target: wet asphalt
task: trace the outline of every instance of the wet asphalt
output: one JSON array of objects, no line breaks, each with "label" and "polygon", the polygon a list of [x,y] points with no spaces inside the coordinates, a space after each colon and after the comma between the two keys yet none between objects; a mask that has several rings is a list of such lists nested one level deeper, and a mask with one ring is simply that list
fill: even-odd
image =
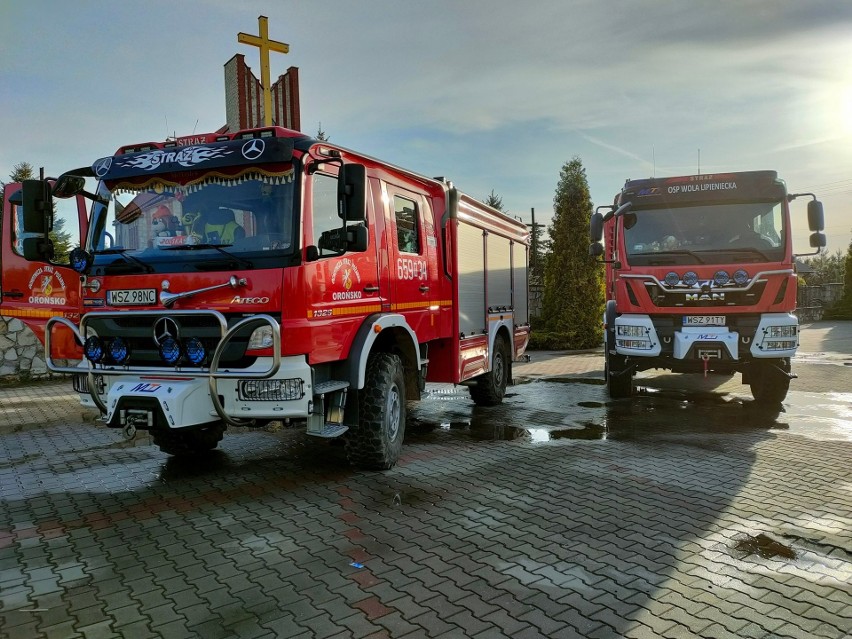
[{"label": "wet asphalt", "polygon": [[36,392],[4,392],[0,411],[21,426],[0,431],[0,637],[602,637],[849,637],[852,630],[852,323],[807,326],[787,401],[775,409],[757,406],[737,376],[677,376],[649,370],[638,377],[636,397],[614,401],[606,398],[600,353],[534,353],[530,364],[515,364],[516,382],[501,407],[476,408],[462,386],[430,385],[424,401],[408,403],[406,442],[399,465],[387,472],[362,472],[347,467],[342,447],[287,428],[229,430],[217,452],[191,462],[166,457],[143,435],[128,443],[118,432],[93,425],[56,385],[42,386],[45,395],[28,404]]}]

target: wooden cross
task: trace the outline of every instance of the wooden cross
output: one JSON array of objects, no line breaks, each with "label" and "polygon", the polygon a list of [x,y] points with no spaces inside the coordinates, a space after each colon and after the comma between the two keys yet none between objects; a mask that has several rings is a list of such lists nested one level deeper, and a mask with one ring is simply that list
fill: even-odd
[{"label": "wooden cross", "polygon": [[289,53],[289,44],[272,40],[268,36],[268,17],[259,15],[259,36],[250,35],[242,32],[238,33],[238,42],[259,47],[260,51],[261,80],[264,102],[264,126],[272,126],[272,114],[269,55],[270,51],[280,52],[285,54]]}]

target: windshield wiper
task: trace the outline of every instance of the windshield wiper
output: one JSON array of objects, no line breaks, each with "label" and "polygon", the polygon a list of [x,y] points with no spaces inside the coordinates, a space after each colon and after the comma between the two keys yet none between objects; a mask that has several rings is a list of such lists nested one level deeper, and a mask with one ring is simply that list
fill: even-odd
[{"label": "windshield wiper", "polygon": [[231,247],[233,244],[219,244],[204,243],[200,244],[188,244],[160,247],[160,250],[167,250],[167,251],[182,250],[215,249],[215,250],[249,269],[253,269],[253,263],[247,260],[225,250],[224,247]]},{"label": "windshield wiper", "polygon": [[768,255],[759,249],[752,247],[738,247],[736,248],[730,248],[725,250],[732,252],[744,252],[749,253],[756,254],[762,257],[766,262],[771,261]]},{"label": "windshield wiper", "polygon": [[695,252],[687,250],[662,250],[658,251],[635,253],[631,253],[629,257],[643,256],[643,257],[667,255],[686,255],[695,259],[698,263],[702,264],[706,263]]},{"label": "windshield wiper", "polygon": [[152,273],[155,269],[149,264],[125,252],[131,249],[125,248],[111,248],[109,249],[96,250],[95,255],[112,255],[116,254],[121,255],[122,258],[125,259],[127,264],[134,264],[142,268],[145,273]]}]

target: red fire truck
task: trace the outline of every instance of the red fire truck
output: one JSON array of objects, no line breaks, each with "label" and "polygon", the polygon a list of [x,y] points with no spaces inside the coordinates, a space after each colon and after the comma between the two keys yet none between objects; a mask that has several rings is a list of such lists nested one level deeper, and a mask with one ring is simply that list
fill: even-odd
[{"label": "red fire truck", "polygon": [[[83,404],[99,408],[106,424],[132,434],[146,428],[159,448],[170,454],[193,454],[217,447],[226,426],[261,426],[273,421],[304,426],[308,434],[326,438],[343,437],[350,462],[365,468],[391,468],[399,457],[406,424],[406,400],[419,399],[426,381],[465,384],[477,405],[501,403],[515,362],[524,352],[529,338],[527,272],[529,235],[524,224],[458,191],[449,181],[420,175],[288,129],[269,127],[226,135],[211,133],[166,142],[133,145],[56,179],[27,181],[6,199],[2,290],[21,294],[30,310],[38,311],[50,370],[71,373]],[[51,261],[52,198],[90,199],[83,246],[71,252],[71,269],[62,269],[67,309],[59,309],[50,295],[37,294],[38,272],[61,272]],[[79,365],[63,365],[61,360],[76,356]]]},{"label": "red fire truck", "polygon": [[791,377],[791,360],[798,346],[798,321],[795,314],[797,279],[794,269],[789,201],[807,194],[811,247],[821,250],[825,242],[822,204],[810,193],[790,194],[773,170],[633,180],[628,180],[612,206],[598,207],[591,220],[591,256],[603,256],[606,264],[605,365],[608,392],[614,399],[632,395],[634,373],[655,368],[687,373],[741,374],[757,402],[777,404],[786,397]]}]

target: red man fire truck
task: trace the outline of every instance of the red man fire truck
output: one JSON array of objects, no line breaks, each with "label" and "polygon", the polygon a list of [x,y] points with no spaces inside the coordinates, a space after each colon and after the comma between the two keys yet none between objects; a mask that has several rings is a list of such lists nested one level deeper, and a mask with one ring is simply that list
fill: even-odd
[{"label": "red man fire truck", "polygon": [[789,194],[774,170],[635,180],[628,180],[611,207],[598,207],[591,220],[591,256],[603,256],[606,264],[605,365],[609,396],[626,397],[633,393],[633,376],[637,371],[658,368],[687,373],[742,373],[742,382],[749,385],[756,402],[777,404],[785,399],[792,376],[790,361],[798,346],[798,322],[795,314],[797,279],[794,269],[789,201],[808,194],[808,219],[811,232],[810,245],[818,250],[825,246],[822,205],[812,193]]},{"label": "red man fire truck", "polygon": [[[216,447],[227,425],[261,426],[273,420],[306,427],[308,435],[343,438],[351,463],[368,468],[390,468],[398,459],[405,429],[407,400],[419,399],[426,381],[465,384],[477,405],[494,405],[503,401],[513,362],[524,353],[529,337],[527,281],[528,232],[524,224],[458,191],[449,181],[428,178],[291,130],[269,127],[227,135],[209,134],[166,142],[133,145],[52,181],[29,180],[8,198],[2,285],[5,292],[20,292],[42,316],[29,319],[44,338],[49,369],[72,374],[83,404],[99,408],[108,427],[123,428],[128,436],[147,428],[158,447],[169,454],[192,454]],[[93,202],[85,224],[85,244],[70,255],[73,270],[63,269],[68,314],[42,295],[33,303],[37,270],[60,271],[51,261],[52,198],[85,198]],[[61,360],[74,357],[75,343],[80,365],[63,365]]]}]

